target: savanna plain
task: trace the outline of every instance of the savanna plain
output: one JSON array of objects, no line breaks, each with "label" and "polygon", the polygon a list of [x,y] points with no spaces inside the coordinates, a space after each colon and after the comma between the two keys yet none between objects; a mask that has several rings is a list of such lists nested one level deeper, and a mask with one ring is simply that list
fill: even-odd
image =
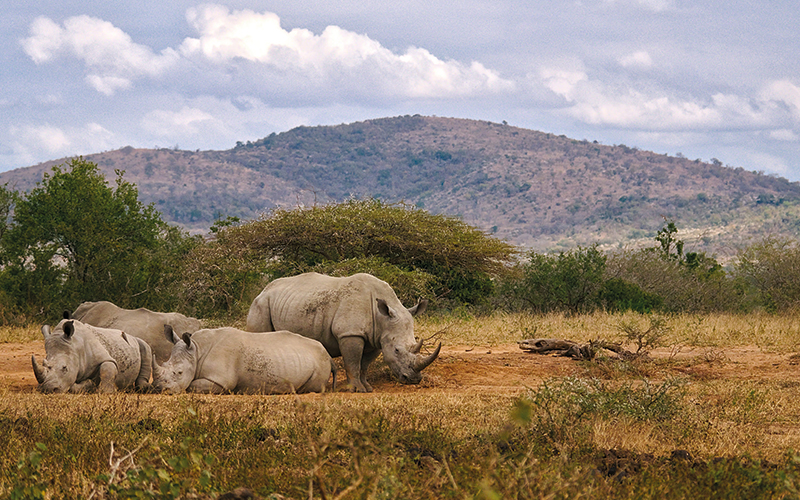
[{"label": "savanna plain", "polygon": [[[417,318],[416,332],[431,348],[437,340],[445,343],[440,356],[425,372],[421,385],[399,385],[379,358],[368,375],[376,392],[357,395],[346,390],[341,369],[337,389],[323,394],[273,396],[136,394],[43,395],[37,392],[30,355],[45,356],[39,326],[0,328],[0,498],[230,498],[301,499],[388,498],[800,498],[800,427],[800,315],[766,313],[655,316],[636,313],[571,315],[500,314],[476,316],[463,312]],[[602,349],[589,361],[523,351],[516,342],[532,338],[617,342],[641,355],[625,361]]]}]

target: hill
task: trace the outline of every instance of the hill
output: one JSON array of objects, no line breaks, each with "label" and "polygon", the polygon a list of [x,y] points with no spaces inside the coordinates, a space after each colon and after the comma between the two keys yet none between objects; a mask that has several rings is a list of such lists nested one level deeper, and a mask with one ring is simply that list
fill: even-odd
[{"label": "hill", "polygon": [[[749,240],[769,234],[797,236],[800,229],[800,184],[777,177],[702,161],[656,154],[621,145],[609,146],[490,122],[414,115],[380,119],[335,126],[300,127],[223,151],[193,151],[127,148],[86,156],[113,179],[115,169],[125,170],[125,178],[138,185],[142,201],[154,203],[168,221],[196,231],[206,231],[215,218],[233,215],[248,220],[274,207],[339,201],[351,196],[373,196],[389,201],[405,201],[434,212],[460,216],[467,222],[514,243],[541,250],[561,249],[598,242],[613,247],[651,240],[666,217],[676,220],[689,249],[710,251],[724,257]],[[21,190],[30,189],[59,160],[0,174],[0,182]]]}]

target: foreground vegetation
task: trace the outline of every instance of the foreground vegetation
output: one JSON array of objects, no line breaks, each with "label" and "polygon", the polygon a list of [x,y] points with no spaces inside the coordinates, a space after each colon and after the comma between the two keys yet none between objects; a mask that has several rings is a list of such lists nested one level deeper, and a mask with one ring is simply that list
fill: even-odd
[{"label": "foreground vegetation", "polygon": [[[311,270],[342,276],[367,271],[389,282],[407,305],[422,296],[432,299],[431,313],[418,321],[417,335],[453,346],[504,346],[526,338],[620,341],[643,353],[660,346],[662,355],[618,362],[603,355],[575,364],[569,376],[542,375],[533,386],[489,393],[471,387],[443,390],[435,371],[448,361],[444,355],[424,373],[429,382],[420,388],[393,393],[284,396],[41,395],[0,389],[0,482],[0,498],[215,498],[240,486],[272,498],[776,498],[800,496],[799,384],[795,379],[741,374],[729,379],[716,373],[736,373],[724,352],[732,347],[757,346],[761,351],[789,355],[799,350],[800,246],[794,241],[768,238],[741,251],[735,263],[726,270],[711,256],[686,250],[674,222],[666,219],[651,248],[605,254],[595,245],[554,254],[524,253],[453,218],[432,215],[419,208],[367,199],[274,212],[257,221],[219,220],[209,238],[191,236],[165,224],[153,208],[139,203],[137,189],[118,174],[116,188],[109,187],[94,165],[79,159],[49,175],[27,196],[0,188],[0,324],[0,343],[40,341],[39,326],[85,300],[111,300],[122,306],[176,309],[204,318],[207,326],[241,326],[250,301],[268,280]],[[83,192],[81,205],[60,203],[74,192]],[[375,362],[373,377],[389,377],[386,366]]]},{"label": "foreground vegetation", "polygon": [[[731,347],[758,345],[761,350],[789,355],[799,350],[800,334],[797,315],[660,315],[665,327],[657,340],[662,355],[622,363],[602,357],[590,362],[575,362],[572,374],[563,378],[544,374],[539,384],[526,389],[489,393],[476,388],[438,389],[434,365],[426,375],[433,381],[416,390],[363,395],[337,392],[320,395],[278,396],[44,395],[0,390],[0,481],[0,498],[216,498],[243,486],[266,498],[796,498],[800,484],[800,400],[797,380],[743,375],[730,379],[713,374],[715,369],[733,368],[724,353]],[[423,337],[439,336],[447,345],[488,346],[507,345],[523,338],[556,336],[584,342],[593,339],[626,340],[626,324],[642,332],[655,318],[645,314],[499,314],[475,317],[466,313],[421,317],[417,331]],[[32,328],[0,330],[1,342],[38,339],[39,332]],[[386,367],[377,362],[372,376],[385,377]]]}]

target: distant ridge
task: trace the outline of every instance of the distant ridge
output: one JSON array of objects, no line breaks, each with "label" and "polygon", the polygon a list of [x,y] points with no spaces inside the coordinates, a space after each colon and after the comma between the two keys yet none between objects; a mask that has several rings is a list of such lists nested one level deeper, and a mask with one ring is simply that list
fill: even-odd
[{"label": "distant ridge", "polygon": [[[197,231],[206,231],[216,217],[232,215],[249,220],[274,207],[340,201],[349,197],[378,197],[390,202],[404,201],[437,213],[452,214],[497,236],[537,250],[564,249],[598,242],[612,248],[651,240],[666,217],[675,220],[688,242],[703,250],[727,256],[746,243],[769,234],[796,237],[800,232],[800,184],[778,177],[712,163],[661,155],[621,145],[609,146],[491,122],[415,115],[377,119],[335,126],[300,127],[223,151],[191,151],[127,148],[87,156],[112,180],[115,169],[125,170],[125,178],[138,185],[142,201],[155,204],[167,221]],[[29,190],[58,160],[0,174],[0,182],[21,190]]]}]

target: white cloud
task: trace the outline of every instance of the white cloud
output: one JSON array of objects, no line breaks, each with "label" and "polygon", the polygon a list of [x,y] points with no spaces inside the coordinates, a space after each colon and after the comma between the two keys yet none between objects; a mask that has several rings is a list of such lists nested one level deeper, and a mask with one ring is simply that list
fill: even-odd
[{"label": "white cloud", "polygon": [[160,54],[156,54],[147,47],[132,42],[130,36],[110,23],[96,18],[83,15],[67,18],[61,27],[49,18],[42,17],[35,19],[30,28],[30,36],[20,41],[25,52],[37,65],[52,61],[62,54],[78,58],[84,62],[87,70],[87,82],[98,91],[107,95],[111,95],[118,90],[129,88],[132,79],[144,76],[156,76],[174,64],[179,57],[173,49],[166,49]]},{"label": "white cloud", "polygon": [[656,12],[672,10],[675,8],[675,4],[674,0],[604,0],[605,4],[615,5],[620,4],[627,5],[631,5]]},{"label": "white cloud", "polygon": [[216,64],[233,63],[242,60],[258,63],[261,71],[283,74],[292,78],[304,80],[304,84],[315,81],[322,86],[347,82],[347,86],[372,95],[377,89],[392,95],[411,97],[455,97],[490,92],[511,90],[514,85],[478,62],[467,65],[457,61],[439,59],[423,48],[411,47],[399,56],[367,36],[355,33],[336,26],[327,26],[319,36],[308,30],[297,28],[287,31],[281,27],[279,17],[272,12],[259,13],[248,10],[231,12],[227,7],[216,5],[205,5],[188,10],[187,19],[199,34],[198,38],[185,38],[179,49],[182,55],[191,59],[200,57]]},{"label": "white cloud", "polygon": [[632,67],[647,68],[651,67],[653,63],[652,59],[647,51],[638,51],[621,57],[618,61],[621,66],[628,68]]},{"label": "white cloud", "polygon": [[751,165],[757,166],[757,169],[782,175],[785,175],[791,170],[784,159],[765,152],[747,151],[742,155],[748,160],[747,163]]},{"label": "white cloud", "polygon": [[555,93],[563,97],[569,102],[575,99],[576,89],[579,83],[586,81],[588,77],[586,73],[582,71],[554,68],[545,68],[540,71],[540,75],[543,85]]},{"label": "white cloud", "polygon": [[768,135],[772,139],[780,141],[792,142],[800,140],[800,136],[791,129],[779,129],[770,131]]},{"label": "white cloud", "polygon": [[[692,129],[752,128],[769,127],[778,117],[773,106],[766,106],[761,101],[744,98],[738,95],[718,93],[705,98],[688,98],[670,94],[665,90],[615,82],[611,84],[591,78],[585,72],[547,67],[539,72],[541,84],[563,98],[567,105],[563,110],[569,115],[585,123],[657,131]],[[781,102],[792,102],[793,94],[785,91],[772,93],[781,97]]]},{"label": "white cloud", "polygon": [[779,80],[770,82],[762,91],[761,98],[767,101],[781,104],[787,107],[795,120],[800,120],[800,87],[787,80]]},{"label": "white cloud", "polygon": [[198,125],[214,120],[212,115],[200,109],[185,106],[177,112],[162,110],[155,110],[148,113],[144,118],[142,123],[145,130],[156,135],[164,137],[169,137],[191,135],[198,132]]},{"label": "white cloud", "polygon": [[112,146],[114,134],[99,124],[91,122],[79,127],[64,128],[47,124],[43,125],[14,126],[7,131],[10,140],[11,157],[18,158],[23,160],[41,157],[43,153],[50,157],[70,156],[78,154],[87,154],[108,149]]},{"label": "white cloud", "polygon": [[279,15],[269,12],[260,13],[249,10],[233,11],[221,5],[205,5],[187,10],[187,21],[200,35],[195,38],[186,38],[177,49],[167,48],[157,55],[148,47],[133,42],[130,36],[109,22],[87,16],[70,17],[61,25],[48,18],[40,17],[31,24],[29,37],[20,41],[25,52],[37,65],[50,62],[63,55],[77,58],[85,64],[87,84],[107,96],[131,87],[137,78],[162,76],[170,70],[175,70],[181,59],[192,61],[197,80],[229,82],[234,73],[238,82],[259,82],[270,81],[279,81],[291,90],[314,88],[331,98],[331,90],[341,86],[350,97],[382,95],[388,97],[437,98],[479,95],[488,92],[501,92],[513,89],[514,84],[478,62],[465,63],[439,59],[424,48],[412,47],[398,55],[369,37],[335,26],[328,26],[318,35],[306,29],[297,28],[287,31],[281,27]]}]

